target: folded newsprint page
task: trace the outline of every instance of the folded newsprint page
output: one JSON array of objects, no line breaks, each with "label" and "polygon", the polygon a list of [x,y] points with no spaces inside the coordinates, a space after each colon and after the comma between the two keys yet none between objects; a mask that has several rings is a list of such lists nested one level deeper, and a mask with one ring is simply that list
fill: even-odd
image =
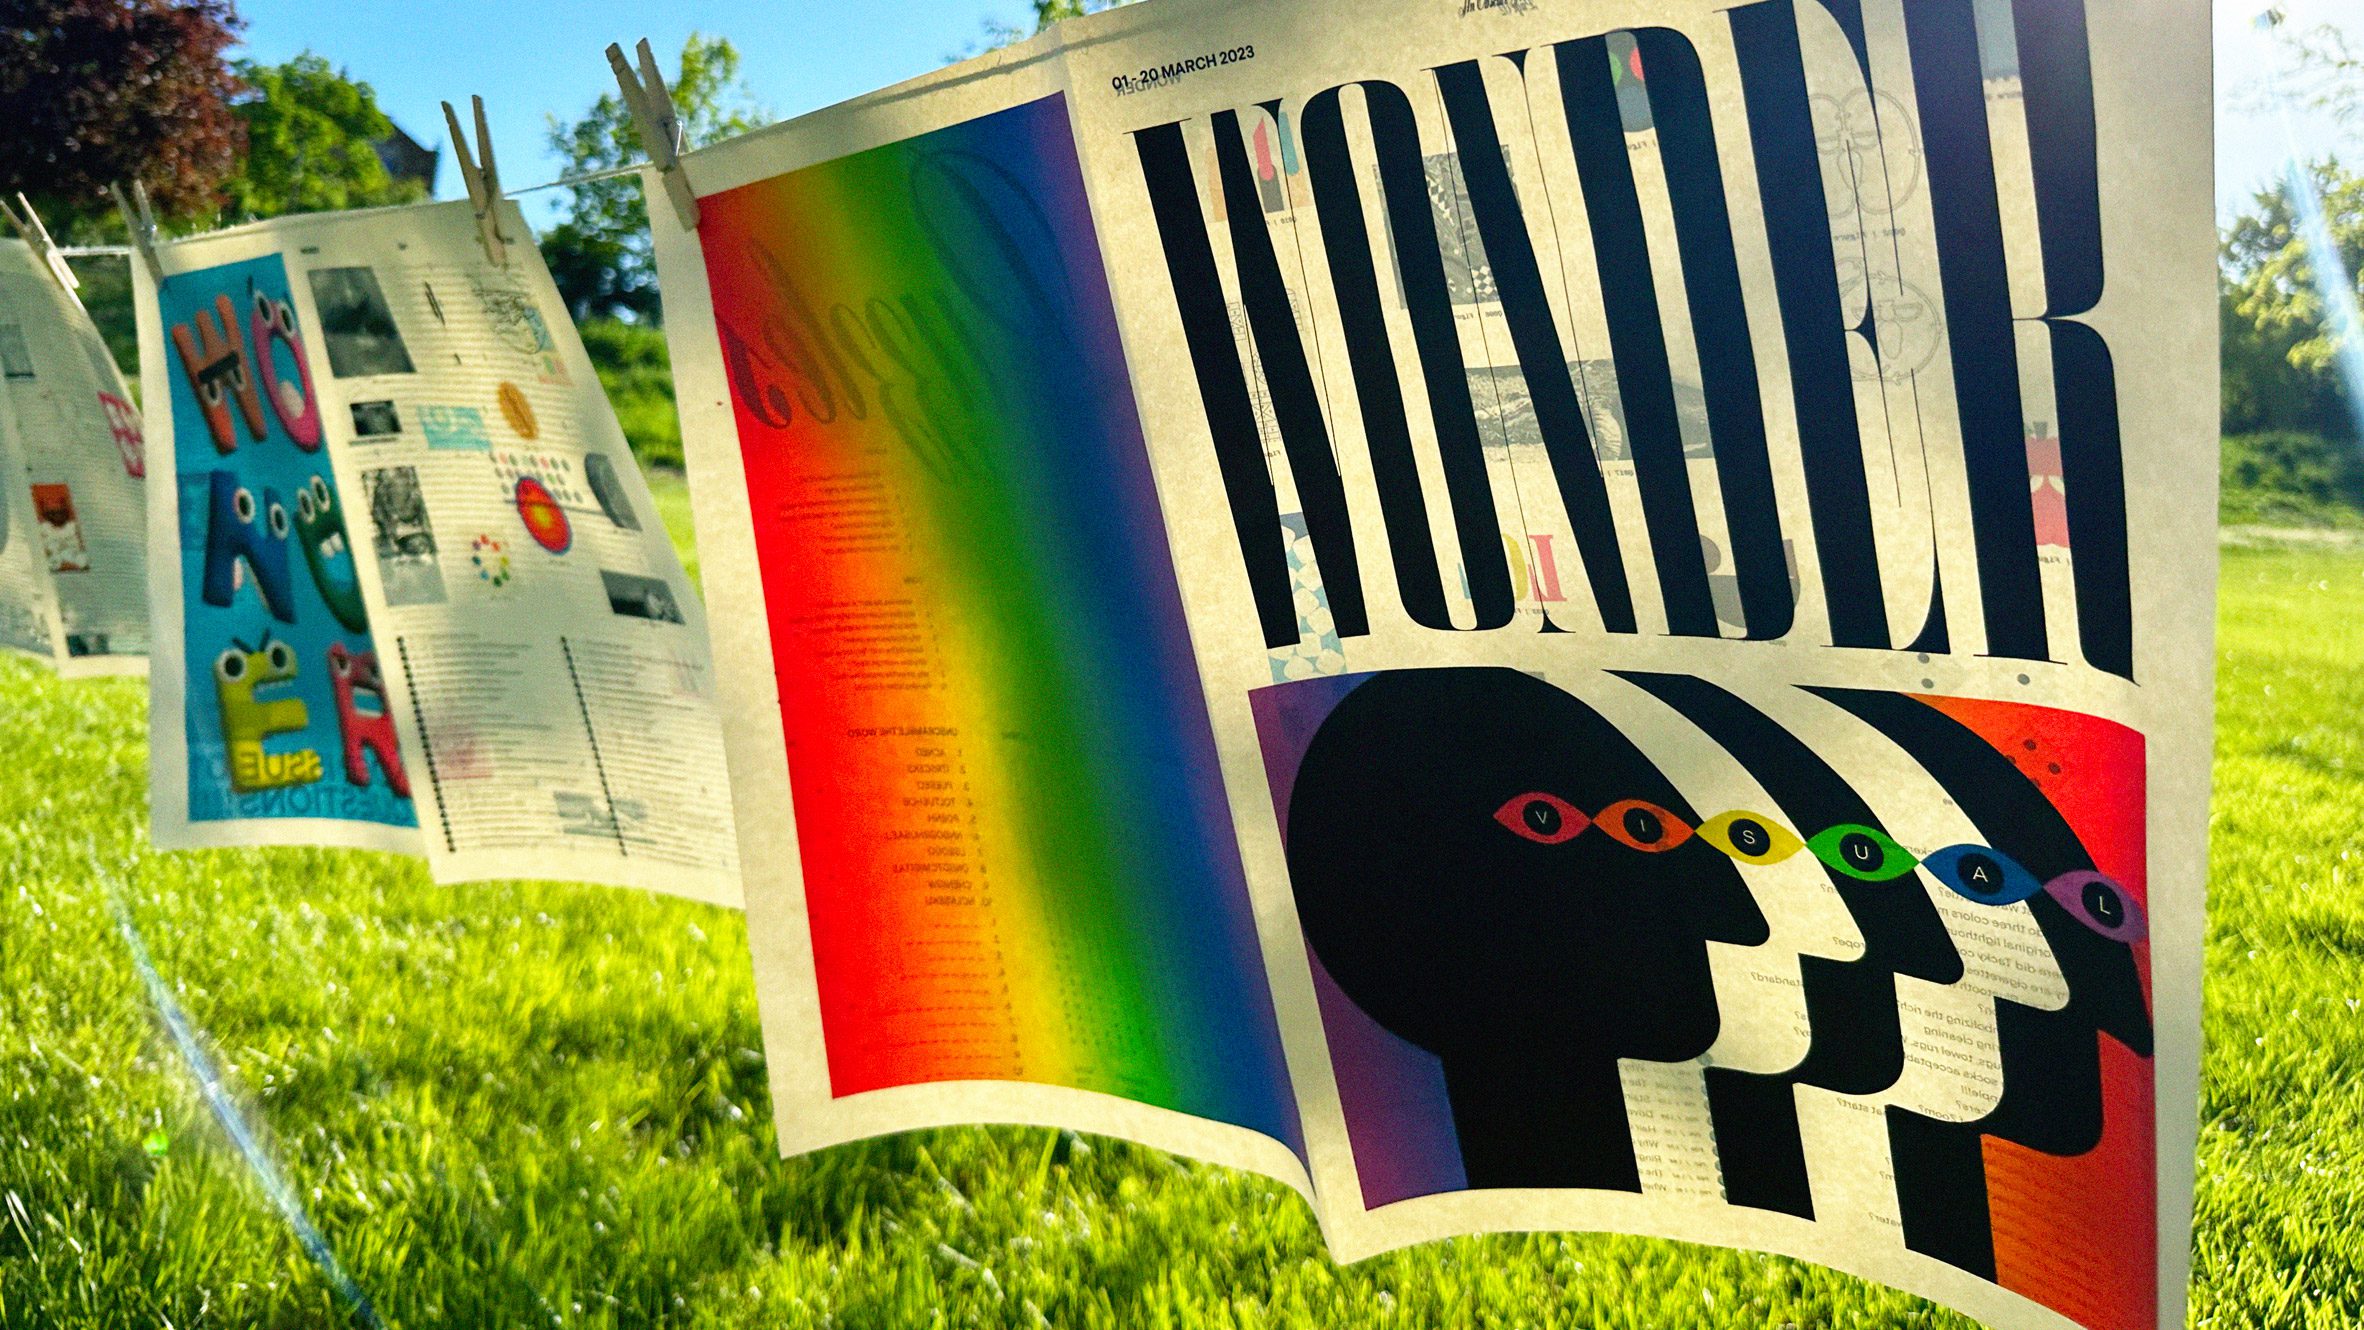
[{"label": "folded newsprint page", "polygon": [[148,648],[145,463],[140,418],[104,340],[76,296],[53,275],[42,255],[20,240],[0,240],[0,486],[0,645],[33,654],[67,677],[142,673]]},{"label": "folded newsprint page", "polygon": [[1306,1191],[1341,1259],[1459,1232],[1579,1227],[1788,1252],[1905,1288],[2004,1327],[2180,1327],[2193,1181],[2215,545],[2215,373],[2207,9],[2195,0],[1382,0],[1146,0],[903,87],[685,157],[696,228],[648,181],[717,638],[750,922],[784,1150],[940,1122],[1004,1119],[1107,1131],[1268,1173]]},{"label": "folded newsprint page", "polygon": [[506,265],[488,260],[470,206],[456,203],[275,220],[160,247],[162,285],[139,273],[143,390],[158,484],[151,507],[151,588],[159,631],[152,682],[153,826],[159,845],[331,844],[424,853],[440,880],[537,876],[610,883],[736,904],[736,852],[704,614],[572,325],[513,205],[503,205]]}]

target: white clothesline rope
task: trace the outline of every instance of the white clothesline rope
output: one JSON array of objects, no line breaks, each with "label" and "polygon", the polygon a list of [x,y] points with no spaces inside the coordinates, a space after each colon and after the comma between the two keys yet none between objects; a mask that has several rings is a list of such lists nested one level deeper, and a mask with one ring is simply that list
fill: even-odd
[{"label": "white clothesline rope", "polygon": [[541,184],[515,189],[503,189],[504,196],[514,197],[550,189],[566,187],[595,182],[638,172],[651,163],[640,161],[617,167],[561,178]]},{"label": "white clothesline rope", "polygon": [[[516,189],[503,189],[503,196],[512,198],[552,189],[571,187],[619,177],[635,173],[647,166],[647,162],[634,162],[627,165],[563,177],[544,183]],[[99,245],[95,246],[60,246],[56,252],[67,258],[128,257],[134,252],[128,245]]]}]

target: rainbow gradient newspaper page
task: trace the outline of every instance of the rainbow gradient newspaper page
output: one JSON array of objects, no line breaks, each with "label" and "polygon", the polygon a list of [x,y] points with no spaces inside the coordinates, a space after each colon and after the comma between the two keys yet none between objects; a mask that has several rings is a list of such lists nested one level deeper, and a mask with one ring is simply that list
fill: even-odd
[{"label": "rainbow gradient newspaper page", "polygon": [[777,1119],[786,1151],[948,1121],[1015,1120],[1110,1132],[1276,1176],[1308,1194],[1340,1258],[1470,1231],[1598,1228],[1789,1253],[1901,1287],[2003,1327],[2164,1328],[2183,1324],[2196,1120],[2217,473],[2208,14],[2198,0],[1634,0],[1629,4],[1144,0],[915,82],[685,157],[697,227],[650,194],[707,577]]}]

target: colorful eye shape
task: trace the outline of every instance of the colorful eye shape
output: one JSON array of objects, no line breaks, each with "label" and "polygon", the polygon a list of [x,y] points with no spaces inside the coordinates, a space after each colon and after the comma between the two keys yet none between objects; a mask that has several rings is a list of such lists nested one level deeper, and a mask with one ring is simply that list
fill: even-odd
[{"label": "colorful eye shape", "polygon": [[2043,889],[2042,884],[2027,870],[2007,856],[1989,848],[1973,845],[1954,845],[1934,852],[1923,859],[1921,866],[1959,896],[1985,906],[2005,906],[2025,901]]},{"label": "colorful eye shape", "polygon": [[1611,805],[1600,812],[1595,821],[1606,834],[1631,849],[1648,853],[1659,853],[1672,849],[1691,838],[1694,830],[1679,817],[1658,805],[1640,799],[1628,799]]},{"label": "colorful eye shape", "polygon": [[[276,501],[268,504],[267,515],[268,530],[274,538],[284,540],[290,532],[290,521],[284,506]],[[251,510],[252,499],[247,497],[247,505]]]},{"label": "colorful eye shape", "polygon": [[216,660],[214,670],[217,680],[229,684],[236,684],[247,673],[247,653],[237,650],[225,650]]},{"label": "colorful eye shape", "polygon": [[1572,840],[1592,824],[1585,814],[1557,796],[1540,792],[1532,792],[1509,799],[1494,814],[1495,820],[1513,833],[1538,844],[1557,845]]},{"label": "colorful eye shape", "polygon": [[2088,928],[2106,938],[2129,945],[2147,941],[2147,917],[2142,905],[2114,880],[2099,872],[2083,870],[2065,874],[2045,884],[2043,890]]},{"label": "colorful eye shape", "polygon": [[1698,828],[1699,837],[1734,859],[1756,866],[1768,866],[1786,860],[1803,847],[1803,842],[1772,818],[1748,811],[1731,811],[1719,815]]},{"label": "colorful eye shape", "polygon": [[1911,854],[1878,828],[1857,824],[1840,824],[1821,831],[1806,842],[1806,848],[1831,869],[1861,881],[1873,883],[1889,882],[1910,872],[1917,862]]}]

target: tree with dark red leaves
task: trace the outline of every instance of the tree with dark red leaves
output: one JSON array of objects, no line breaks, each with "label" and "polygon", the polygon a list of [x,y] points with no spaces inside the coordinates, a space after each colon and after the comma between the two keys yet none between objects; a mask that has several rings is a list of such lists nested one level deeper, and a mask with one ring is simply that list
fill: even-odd
[{"label": "tree with dark red leaves", "polygon": [[0,192],[25,191],[57,226],[106,211],[108,183],[137,179],[146,185],[160,214],[208,214],[220,206],[222,183],[240,167],[245,135],[229,101],[240,87],[224,56],[241,24],[231,0],[0,0],[0,186]]}]

